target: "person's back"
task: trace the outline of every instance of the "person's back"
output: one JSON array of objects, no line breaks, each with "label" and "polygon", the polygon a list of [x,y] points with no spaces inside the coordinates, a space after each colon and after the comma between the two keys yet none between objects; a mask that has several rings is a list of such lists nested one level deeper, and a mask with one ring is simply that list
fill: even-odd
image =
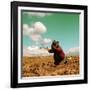
[{"label": "person's back", "polygon": [[62,59],[66,58],[65,57],[65,54],[63,50],[60,48],[55,48],[54,54],[58,54],[61,58]]},{"label": "person's back", "polygon": [[59,42],[54,40],[52,43],[51,48],[53,49],[49,50],[50,53],[54,53],[54,63],[55,65],[59,65],[60,63],[65,57],[64,51],[62,49],[59,45]]}]

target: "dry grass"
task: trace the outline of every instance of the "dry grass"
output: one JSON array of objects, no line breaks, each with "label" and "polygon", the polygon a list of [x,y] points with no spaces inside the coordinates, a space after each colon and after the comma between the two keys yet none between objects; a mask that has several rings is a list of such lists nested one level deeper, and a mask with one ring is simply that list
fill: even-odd
[{"label": "dry grass", "polygon": [[[37,57],[23,57],[22,66],[22,77],[26,77],[39,76],[49,76],[64,75],[79,74],[79,58],[77,57],[71,57],[73,58],[65,57],[67,58],[59,64],[61,65],[56,66],[52,63],[54,63],[53,57],[51,56],[40,56],[42,57],[39,56]],[[64,62],[66,60],[67,60],[67,62],[65,65]]]}]

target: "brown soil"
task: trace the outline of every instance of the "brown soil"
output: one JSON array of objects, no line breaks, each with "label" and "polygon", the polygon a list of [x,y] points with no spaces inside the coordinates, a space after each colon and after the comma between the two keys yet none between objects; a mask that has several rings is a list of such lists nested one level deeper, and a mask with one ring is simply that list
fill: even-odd
[{"label": "brown soil", "polygon": [[[26,77],[39,76],[49,76],[64,75],[79,74],[79,57],[70,57],[72,58],[66,57],[65,60],[63,60],[60,64],[56,66],[54,65],[54,61],[52,56],[38,56],[36,57],[23,57],[22,64],[22,77]],[[68,61],[67,62],[67,63],[64,62]]]}]

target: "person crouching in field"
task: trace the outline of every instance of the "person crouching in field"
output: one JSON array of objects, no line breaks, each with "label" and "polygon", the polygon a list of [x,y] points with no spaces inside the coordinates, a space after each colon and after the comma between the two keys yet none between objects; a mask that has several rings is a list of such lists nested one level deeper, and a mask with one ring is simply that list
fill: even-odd
[{"label": "person crouching in field", "polygon": [[52,43],[51,48],[49,51],[48,49],[49,53],[54,53],[54,63],[55,65],[59,65],[62,60],[64,60],[65,56],[65,54],[61,47],[59,46],[59,42],[54,40]]}]

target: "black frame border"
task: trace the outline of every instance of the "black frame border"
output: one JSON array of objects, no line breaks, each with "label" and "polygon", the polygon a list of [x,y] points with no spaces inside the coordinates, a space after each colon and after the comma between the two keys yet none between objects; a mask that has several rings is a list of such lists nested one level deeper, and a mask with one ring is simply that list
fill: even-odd
[{"label": "black frame border", "polygon": [[[88,36],[87,32],[88,34],[87,25],[88,25],[87,20],[88,14],[87,16],[88,12],[88,7],[83,5],[75,5],[59,4],[44,3],[28,2],[24,2],[15,1],[11,2],[11,47],[10,45],[11,51],[11,88],[27,87],[43,86],[47,86],[60,85],[76,84],[79,84],[88,83],[88,63],[87,65],[88,61],[87,59],[88,55],[87,51],[88,47],[88,43],[87,40],[88,42],[87,38],[88,40],[87,36],[88,38],[87,34]],[[18,83],[18,7],[21,6],[26,7],[24,6],[31,7],[39,7],[52,8],[56,8],[71,9],[84,10],[84,57],[83,55],[84,59],[84,79],[82,80],[75,80],[59,81],[55,81],[43,82],[27,83]]]}]

